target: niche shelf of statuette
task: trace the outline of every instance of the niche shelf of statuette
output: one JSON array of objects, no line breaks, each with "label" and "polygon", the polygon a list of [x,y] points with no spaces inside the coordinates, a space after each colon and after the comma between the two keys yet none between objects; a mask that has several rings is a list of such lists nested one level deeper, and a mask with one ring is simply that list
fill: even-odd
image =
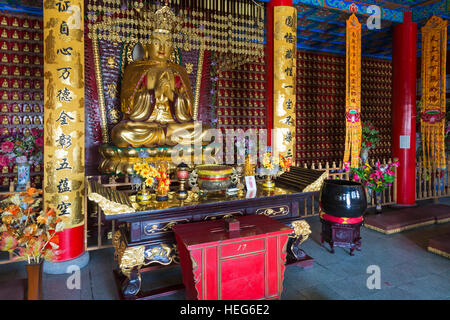
[{"label": "niche shelf of statuette", "polygon": [[[9,186],[9,191],[5,192],[0,192],[0,195],[2,195],[17,194],[24,191],[15,191],[15,186],[14,182],[11,182]],[[27,185],[26,189],[29,189],[31,185],[30,186],[30,182],[28,182]]]}]

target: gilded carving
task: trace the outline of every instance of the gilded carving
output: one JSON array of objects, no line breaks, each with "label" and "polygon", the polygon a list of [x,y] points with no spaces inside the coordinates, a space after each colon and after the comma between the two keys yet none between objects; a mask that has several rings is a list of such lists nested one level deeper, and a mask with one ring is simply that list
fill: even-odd
[{"label": "gilded carving", "polygon": [[53,34],[53,30],[49,30],[49,34],[47,36],[45,40],[45,62],[49,64],[54,64],[56,61],[55,40],[55,36]]},{"label": "gilded carving", "polygon": [[289,213],[289,207],[287,206],[280,206],[282,207],[268,208],[264,208],[258,209],[256,210],[256,214],[260,215],[273,216],[281,216],[288,215]]},{"label": "gilded carving", "polygon": [[211,220],[215,220],[219,218],[222,219],[227,219],[232,217],[236,215],[240,215],[243,216],[243,212],[237,211],[239,212],[236,212],[224,214],[209,215],[204,218],[205,221]]},{"label": "gilded carving", "polygon": [[151,235],[155,233],[164,232],[166,232],[172,230],[172,227],[181,222],[189,222],[189,220],[185,219],[181,220],[171,221],[170,222],[164,225],[160,229],[158,224],[149,224],[144,227],[144,233],[147,235]]},{"label": "gilded carving", "polygon": [[140,269],[144,265],[145,255],[144,257],[145,250],[144,246],[131,247],[125,248],[126,244],[123,242],[121,242],[118,252],[118,260],[119,266],[122,272],[125,276],[130,277],[131,270],[135,268]]},{"label": "gilded carving", "polygon": [[297,221],[293,221],[291,224],[294,229],[294,238],[299,239],[301,236],[301,240],[300,244],[307,240],[310,234],[311,234],[310,225],[304,220],[299,220]]}]

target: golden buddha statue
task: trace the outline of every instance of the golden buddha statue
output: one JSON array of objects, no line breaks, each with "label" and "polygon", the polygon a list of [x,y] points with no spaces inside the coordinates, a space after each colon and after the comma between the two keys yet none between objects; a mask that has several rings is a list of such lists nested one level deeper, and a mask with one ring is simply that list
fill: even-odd
[{"label": "golden buddha statue", "polygon": [[113,144],[122,148],[131,146],[136,148],[141,147],[174,146],[178,144],[190,145],[202,140],[206,127],[200,132],[194,132],[193,103],[192,89],[186,70],[181,66],[170,61],[173,52],[172,33],[175,27],[176,18],[173,12],[166,6],[155,12],[153,23],[153,31],[151,35],[151,43],[145,46],[145,59],[133,62],[125,68],[121,92],[121,109],[124,114],[124,119],[113,128],[111,135]]}]

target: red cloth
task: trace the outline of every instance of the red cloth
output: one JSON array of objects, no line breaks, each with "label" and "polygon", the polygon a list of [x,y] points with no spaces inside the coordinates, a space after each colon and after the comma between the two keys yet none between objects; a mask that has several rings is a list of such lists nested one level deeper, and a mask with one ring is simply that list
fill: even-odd
[{"label": "red cloth", "polygon": [[352,218],[342,217],[337,217],[321,212],[320,214],[320,218],[331,222],[343,224],[354,224],[359,223],[363,221],[363,217]]}]

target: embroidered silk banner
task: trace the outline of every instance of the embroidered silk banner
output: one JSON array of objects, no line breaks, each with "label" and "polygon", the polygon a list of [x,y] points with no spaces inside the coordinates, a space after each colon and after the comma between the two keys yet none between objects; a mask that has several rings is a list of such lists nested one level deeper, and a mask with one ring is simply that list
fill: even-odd
[{"label": "embroidered silk banner", "polygon": [[421,127],[423,151],[423,159],[424,167],[429,168],[433,167],[446,168],[445,155],[445,124],[446,102],[446,65],[447,43],[447,21],[437,16],[433,16],[422,29],[422,89],[421,112]]},{"label": "embroidered silk banner", "polygon": [[44,152],[44,205],[55,208],[65,223],[66,229],[84,225],[84,158],[84,134],[85,130],[84,119],[84,45],[83,0],[62,1],[56,0],[46,0],[44,4],[44,76],[45,80],[44,101],[44,137],[45,141]]},{"label": "embroidered silk banner", "polygon": [[358,167],[361,145],[362,132],[361,119],[361,25],[356,17],[353,13],[347,21],[346,38],[346,135],[345,142],[344,163],[350,161],[350,167]]},{"label": "embroidered silk banner", "polygon": [[296,38],[297,13],[295,7],[283,6],[276,6],[274,9],[274,61],[273,108],[273,118],[274,140],[273,146],[275,154],[279,153],[287,158],[292,158],[292,163],[296,163],[294,158],[295,152],[296,100],[296,48],[297,36]]}]

